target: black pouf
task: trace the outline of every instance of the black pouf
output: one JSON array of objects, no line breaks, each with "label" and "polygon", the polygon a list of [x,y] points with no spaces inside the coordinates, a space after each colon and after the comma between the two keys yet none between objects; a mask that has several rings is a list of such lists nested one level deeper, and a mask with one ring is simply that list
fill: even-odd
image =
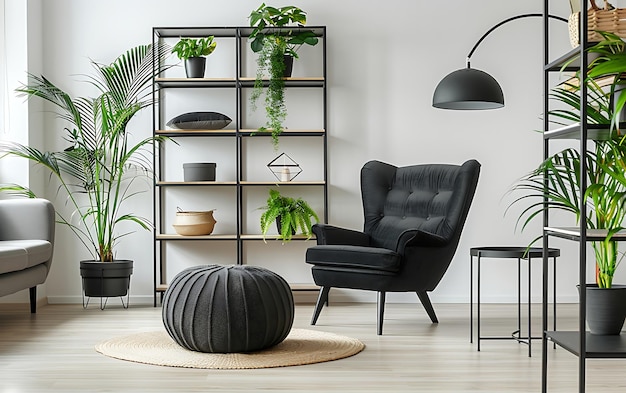
[{"label": "black pouf", "polygon": [[290,287],[282,277],[267,269],[246,265],[206,265],[186,269],[175,276],[164,296],[162,310],[163,322],[168,333],[178,344],[188,349],[201,352],[222,353],[249,352],[264,349],[282,342],[290,332],[294,317],[294,303]]}]

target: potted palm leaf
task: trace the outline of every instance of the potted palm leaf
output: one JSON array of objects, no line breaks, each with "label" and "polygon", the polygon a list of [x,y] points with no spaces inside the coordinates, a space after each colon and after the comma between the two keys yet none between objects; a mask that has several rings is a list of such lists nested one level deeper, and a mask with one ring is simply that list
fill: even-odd
[{"label": "potted palm leaf", "polygon": [[[265,93],[265,107],[267,119],[266,125],[257,130],[261,132],[271,132],[272,141],[276,151],[278,147],[278,136],[283,132],[283,123],[287,115],[284,93],[285,82],[284,78],[291,76],[294,58],[298,58],[297,50],[304,44],[315,46],[319,40],[313,31],[300,29],[305,25],[307,20],[306,13],[296,6],[274,7],[262,3],[256,10],[252,11],[249,17],[250,25],[253,29],[250,35],[252,51],[258,54],[256,76],[254,87],[250,99],[252,109],[256,110],[258,101],[263,93],[264,79],[268,74],[269,79]],[[289,28],[293,26],[298,28]]]},{"label": "potted palm leaf", "polygon": [[[621,73],[626,71],[626,55],[623,41],[612,34],[602,33],[606,39],[588,50],[602,55],[590,63],[590,70],[581,82],[586,83],[588,95],[587,123],[609,126],[609,133],[603,137],[595,140],[583,158],[577,149],[565,149],[550,156],[538,167],[522,178],[514,185],[513,190],[522,191],[526,194],[514,200],[512,204],[533,200],[521,213],[517,223],[523,228],[547,209],[565,211],[573,214],[577,221],[583,219],[587,228],[605,230],[607,236],[601,241],[592,242],[596,263],[596,284],[587,284],[587,321],[591,332],[595,334],[619,334],[626,317],[626,286],[613,284],[613,277],[622,257],[613,236],[622,229],[626,213],[626,144],[618,122],[618,114],[626,101],[626,97],[615,99],[615,94],[621,84]],[[561,108],[549,112],[552,121],[559,123],[580,121],[580,74],[578,82],[553,88],[550,98],[562,104]],[[625,295],[617,303],[617,307],[607,312],[606,308],[611,300]],[[580,193],[583,178],[587,185],[582,202]],[[596,81],[612,77],[611,82],[603,87]],[[580,175],[580,164],[583,159],[586,166],[586,174]],[[581,201],[586,207],[586,217],[581,215]],[[599,325],[602,320],[612,322],[611,326]]]},{"label": "potted palm leaf", "polygon": [[[148,187],[141,189],[140,179],[152,180],[152,146],[164,138],[157,136],[134,141],[127,127],[130,121],[138,112],[152,104],[151,82],[157,74],[164,70],[165,48],[154,49],[151,45],[142,45],[128,50],[109,65],[92,62],[97,74],[88,81],[98,89],[97,97],[73,97],[43,76],[29,75],[28,82],[16,90],[28,97],[38,97],[55,106],[59,118],[64,122],[56,136],[67,142],[67,147],[61,151],[41,151],[36,148],[9,141],[0,141],[0,154],[21,157],[47,169],[71,207],[71,212],[64,214],[57,208],[58,222],[68,227],[91,255],[91,260],[80,262],[84,295],[98,297],[127,296],[133,265],[132,261],[119,259],[114,251],[118,243],[128,232],[120,233],[117,225],[130,221],[149,231],[151,227],[149,220],[124,209],[125,203],[146,191]],[[2,185],[1,191],[33,197],[33,191],[19,185]],[[103,281],[103,277],[113,279]]]},{"label": "potted palm leaf", "polygon": [[301,233],[307,236],[307,239],[312,236],[312,218],[319,222],[318,216],[308,203],[301,198],[296,199],[281,195],[279,191],[271,189],[267,200],[267,204],[261,209],[265,209],[260,219],[261,229],[264,238],[270,227],[274,222],[276,224],[280,239],[284,241],[290,241],[300,228]]}]

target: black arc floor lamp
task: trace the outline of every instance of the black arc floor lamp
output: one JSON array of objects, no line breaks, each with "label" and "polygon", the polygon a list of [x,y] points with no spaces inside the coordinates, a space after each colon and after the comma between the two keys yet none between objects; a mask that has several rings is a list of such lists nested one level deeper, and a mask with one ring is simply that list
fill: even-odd
[{"label": "black arc floor lamp", "polygon": [[[531,17],[543,17],[543,14],[535,13],[514,16],[502,21],[491,28],[479,39],[469,53],[466,60],[467,68],[457,70],[449,74],[441,80],[437,86],[433,95],[433,106],[437,108],[457,110],[471,110],[494,109],[500,108],[504,106],[504,96],[500,84],[490,75],[483,71],[476,69],[470,68],[470,60],[476,49],[489,34],[499,27],[509,22],[519,19]],[[560,20],[567,23],[567,19],[558,16],[548,15],[549,18]]]}]

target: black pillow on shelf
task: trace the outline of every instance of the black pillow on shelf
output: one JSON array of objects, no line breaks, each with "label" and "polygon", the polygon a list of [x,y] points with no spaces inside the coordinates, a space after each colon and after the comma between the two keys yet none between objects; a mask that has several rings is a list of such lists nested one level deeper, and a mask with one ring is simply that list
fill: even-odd
[{"label": "black pillow on shelf", "polygon": [[215,112],[188,112],[175,117],[166,123],[167,126],[177,129],[198,129],[215,130],[224,128],[233,121],[229,117],[223,114]]}]

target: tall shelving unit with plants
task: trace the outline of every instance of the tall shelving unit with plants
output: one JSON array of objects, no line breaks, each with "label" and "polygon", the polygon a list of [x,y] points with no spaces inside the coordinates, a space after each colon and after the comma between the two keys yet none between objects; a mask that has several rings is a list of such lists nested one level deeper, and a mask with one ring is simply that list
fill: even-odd
[{"label": "tall shelving unit with plants", "polygon": [[[155,79],[153,84],[154,106],[154,134],[169,138],[154,148],[154,166],[157,177],[154,188],[154,306],[158,304],[158,298],[167,288],[167,284],[182,267],[177,267],[184,258],[186,265],[219,264],[252,264],[269,268],[282,275],[275,265],[264,266],[265,261],[282,258],[276,254],[292,247],[302,247],[307,236],[294,235],[291,242],[282,244],[277,235],[262,236],[259,223],[260,208],[267,198],[269,189],[279,189],[283,195],[307,198],[323,223],[328,221],[327,113],[326,28],[322,26],[304,27],[286,27],[280,29],[312,31],[319,40],[316,46],[300,55],[294,66],[294,76],[285,78],[285,100],[289,113],[285,127],[279,137],[278,150],[272,143],[270,133],[257,131],[264,123],[262,107],[252,112],[249,98],[256,79],[255,55],[250,49],[251,27],[153,27],[153,44],[165,43],[171,46],[180,38],[214,36],[218,48],[207,58],[207,70],[204,78],[185,78],[180,66],[174,67]],[[212,234],[199,236],[183,236],[176,234],[172,226],[177,208],[188,211],[215,209],[216,226]],[[183,112],[214,111],[228,115],[233,121],[224,128],[216,130],[188,129],[173,129],[167,126],[167,121]],[[189,162],[217,162],[215,181],[184,181],[182,164]],[[297,179],[283,181],[269,170],[267,165],[283,153],[303,167]],[[311,283],[291,283],[293,291],[317,293],[317,287]],[[301,260],[291,262],[304,264],[303,254]]]},{"label": "tall shelving unit with plants", "polygon": [[[586,389],[586,379],[587,359],[595,359],[626,358],[626,335],[593,335],[587,329],[587,295],[585,290],[579,290],[578,317],[578,329],[571,331],[548,331],[548,263],[547,250],[550,236],[572,241],[578,244],[579,257],[578,268],[579,276],[578,280],[580,288],[584,288],[588,280],[587,250],[590,242],[605,240],[608,230],[589,228],[585,219],[580,219],[578,227],[555,227],[550,225],[550,217],[546,208],[548,202],[544,198],[543,231],[543,245],[544,249],[542,309],[543,319],[542,360],[542,392],[546,393],[549,389],[548,366],[549,344],[550,340],[558,347],[566,350],[578,358],[578,392],[583,393]],[[552,62],[549,58],[549,45],[550,41],[548,25],[549,1],[544,0],[544,114],[544,160],[550,156],[550,142],[559,139],[579,140],[578,151],[581,157],[586,157],[590,148],[600,141],[611,137],[612,129],[610,124],[597,124],[588,121],[588,107],[589,91],[586,83],[580,83],[579,96],[580,122],[555,129],[550,129],[548,115],[550,108],[549,99],[550,95],[549,74],[557,72],[577,72],[588,69],[589,63],[588,49],[591,45],[586,34],[580,34],[580,45]],[[585,202],[585,195],[589,186],[585,177],[580,175],[580,184],[578,195],[580,217],[587,217],[588,207]],[[588,26],[588,16],[585,10],[589,9],[588,0],[581,0],[580,26]],[[588,173],[587,160],[580,160],[578,167],[579,173]],[[620,231],[611,238],[616,241],[626,241],[626,232]],[[544,177],[544,187],[548,187],[547,178]]]}]

